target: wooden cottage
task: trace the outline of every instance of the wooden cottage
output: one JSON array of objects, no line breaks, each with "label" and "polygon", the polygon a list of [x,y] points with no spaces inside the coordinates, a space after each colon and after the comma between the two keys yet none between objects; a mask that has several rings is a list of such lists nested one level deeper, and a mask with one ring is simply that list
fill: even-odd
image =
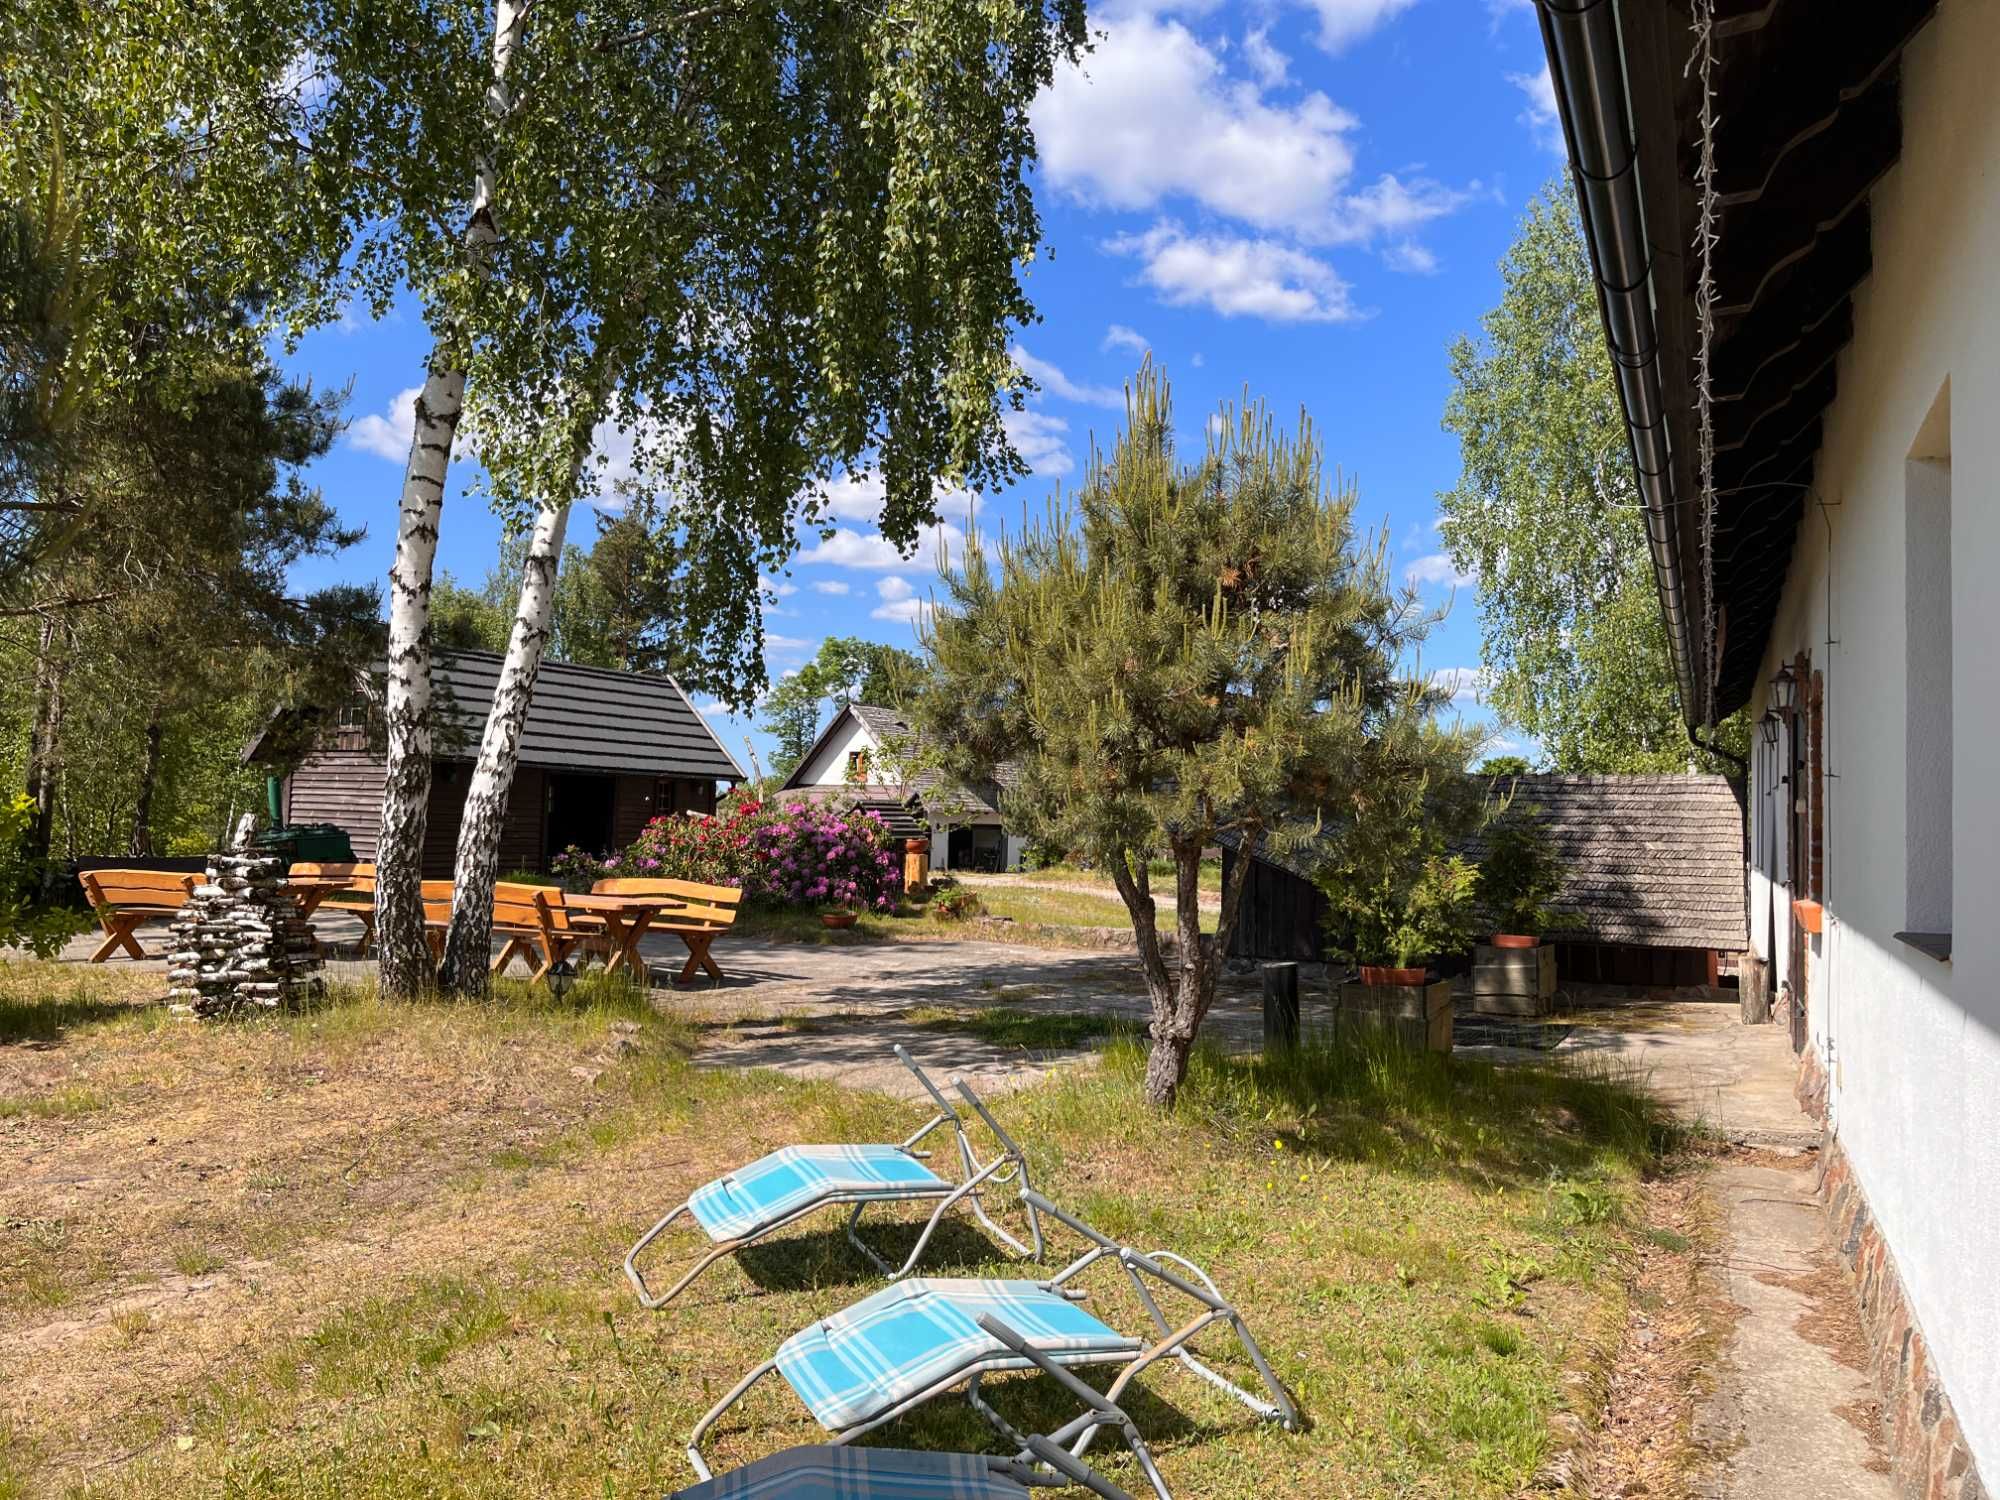
[{"label": "wooden cottage", "polygon": [[[1545,827],[1564,870],[1564,887],[1553,904],[1558,918],[1557,966],[1564,980],[1671,985],[1713,983],[1748,945],[1743,866],[1744,818],[1737,790],[1721,776],[1659,775],[1527,775],[1515,779],[1515,799],[1506,817],[1530,817]],[[1309,850],[1298,858],[1257,857],[1249,875],[1229,956],[1259,960],[1323,960],[1326,900],[1309,877]],[[1476,839],[1461,852],[1476,860],[1484,851]]]},{"label": "wooden cottage", "polygon": [[[718,784],[745,780],[743,771],[673,679],[547,661],[541,668],[523,731],[519,768],[510,795],[500,850],[501,870],[546,870],[551,858],[571,845],[605,853],[631,843],[650,819],[665,814],[714,811]],[[372,748],[368,722],[377,709],[366,694],[340,710],[315,749],[282,784],[282,815],[285,823],[331,823],[347,830],[359,859],[375,858],[385,771],[380,747]],[[497,654],[467,651],[435,653],[431,673],[439,727],[422,867],[427,878],[451,874],[465,793],[503,660]]]}]

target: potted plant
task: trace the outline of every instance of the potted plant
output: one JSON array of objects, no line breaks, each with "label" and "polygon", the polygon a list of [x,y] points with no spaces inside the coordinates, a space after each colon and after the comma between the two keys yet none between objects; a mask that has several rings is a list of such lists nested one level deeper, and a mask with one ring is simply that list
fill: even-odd
[{"label": "potted plant", "polygon": [[1327,889],[1334,901],[1329,920],[1331,952],[1357,965],[1363,983],[1377,985],[1423,985],[1432,959],[1462,950],[1474,931],[1473,904],[1478,871],[1461,856],[1432,855],[1414,860],[1339,892]]},{"label": "potted plant", "polygon": [[1554,917],[1550,904],[1562,888],[1563,871],[1546,831],[1531,815],[1535,809],[1524,809],[1499,817],[1486,832],[1487,853],[1478,868],[1477,903],[1494,927],[1490,940],[1495,947],[1514,949],[1537,948]]},{"label": "potted plant", "polygon": [[859,914],[853,909],[835,905],[822,908],[819,913],[820,921],[826,929],[843,930],[853,927]]}]

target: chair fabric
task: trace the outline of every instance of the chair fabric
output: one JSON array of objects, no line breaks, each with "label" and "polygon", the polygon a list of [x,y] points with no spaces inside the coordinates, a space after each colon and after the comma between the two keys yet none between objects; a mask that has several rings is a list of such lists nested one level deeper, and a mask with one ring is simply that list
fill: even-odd
[{"label": "chair fabric", "polygon": [[919,1279],[889,1286],[788,1338],[774,1356],[778,1369],[817,1421],[834,1433],[867,1422],[957,1372],[1032,1368],[977,1324],[980,1313],[992,1314],[1056,1363],[1101,1363],[1138,1355],[1144,1342],[1119,1334],[1071,1299],[1030,1280]]},{"label": "chair fabric", "polygon": [[671,1500],[1023,1500],[1028,1490],[984,1456],[878,1448],[812,1445],[785,1450],[676,1493]]},{"label": "chair fabric", "polygon": [[806,1206],[838,1194],[893,1200],[948,1194],[953,1187],[902,1148],[884,1144],[789,1146],[694,1190],[688,1199],[690,1213],[715,1242],[740,1238],[777,1223]]}]

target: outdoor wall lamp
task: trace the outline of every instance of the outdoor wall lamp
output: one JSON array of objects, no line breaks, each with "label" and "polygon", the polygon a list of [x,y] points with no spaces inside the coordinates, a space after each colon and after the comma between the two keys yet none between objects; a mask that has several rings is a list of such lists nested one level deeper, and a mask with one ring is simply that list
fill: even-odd
[{"label": "outdoor wall lamp", "polygon": [[1767,748],[1773,748],[1779,743],[1780,731],[1783,721],[1782,716],[1775,711],[1767,711],[1759,720],[1760,735],[1763,743]]},{"label": "outdoor wall lamp", "polygon": [[1781,714],[1790,715],[1796,707],[1798,680],[1790,664],[1785,664],[1772,680],[1776,709]]}]

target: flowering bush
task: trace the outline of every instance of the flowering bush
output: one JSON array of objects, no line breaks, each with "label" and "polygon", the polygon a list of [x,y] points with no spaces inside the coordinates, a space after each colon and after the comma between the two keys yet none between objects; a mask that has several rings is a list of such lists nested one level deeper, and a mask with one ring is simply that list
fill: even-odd
[{"label": "flowering bush", "polygon": [[606,860],[572,847],[555,857],[551,867],[570,889],[587,889],[596,879],[608,877],[666,878],[742,887],[747,898],[785,905],[892,908],[903,890],[900,855],[885,825],[872,813],[842,811],[818,804],[796,802],[777,805],[738,799],[717,817],[664,816],[650,821],[635,844]]}]

